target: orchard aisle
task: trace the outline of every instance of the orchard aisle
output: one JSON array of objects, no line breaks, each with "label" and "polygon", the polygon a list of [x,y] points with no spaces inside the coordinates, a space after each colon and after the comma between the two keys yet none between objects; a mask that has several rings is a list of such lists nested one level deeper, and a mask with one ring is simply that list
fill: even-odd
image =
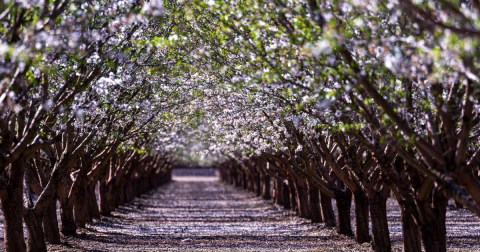
[{"label": "orchard aisle", "polygon": [[114,212],[112,217],[103,217],[102,220],[90,225],[75,238],[68,238],[68,246],[50,247],[51,250],[141,251],[169,250],[174,251],[230,251],[234,250],[243,251],[247,250],[254,251],[340,251],[369,251],[368,245],[356,245],[353,240],[336,234],[334,229],[327,229],[320,225],[309,224],[307,220],[296,217],[290,212],[283,210],[253,195],[222,183],[215,176],[174,176],[173,181],[142,197],[138,198]]}]

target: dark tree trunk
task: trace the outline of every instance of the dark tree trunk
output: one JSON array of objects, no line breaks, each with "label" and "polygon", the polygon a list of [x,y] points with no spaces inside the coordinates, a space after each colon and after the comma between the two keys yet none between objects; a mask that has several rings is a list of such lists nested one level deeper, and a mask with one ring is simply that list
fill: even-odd
[{"label": "dark tree trunk", "polygon": [[114,203],[114,208],[116,208],[122,204],[124,201],[125,203],[125,188],[124,183],[122,178],[119,178],[117,177],[118,184],[114,187],[114,190],[115,192],[112,191],[112,196],[113,194],[115,198]]},{"label": "dark tree trunk", "polygon": [[236,171],[235,172],[234,174],[233,172],[234,179],[234,183],[235,187],[241,187],[241,183],[240,172]]},{"label": "dark tree trunk", "polygon": [[419,229],[412,216],[406,209],[404,206],[401,206],[401,214],[402,228],[402,232],[404,251],[415,252],[421,252],[421,237]]},{"label": "dark tree trunk", "polygon": [[79,175],[77,178],[78,179],[82,181],[78,181],[79,185],[76,191],[73,196],[74,197],[74,216],[75,222],[78,228],[79,227],[84,228],[86,224],[88,221],[88,209],[87,196],[87,185],[84,177]]},{"label": "dark tree trunk", "polygon": [[290,209],[292,208],[291,203],[291,195],[290,188],[287,184],[282,182],[280,186],[284,187],[283,188],[283,196],[282,194],[283,200],[283,205],[285,209]]},{"label": "dark tree trunk", "polygon": [[242,172],[242,181],[241,179],[242,183],[242,187],[247,190],[248,190],[248,186],[249,182],[248,184],[247,174],[243,171]]},{"label": "dark tree trunk", "polygon": [[276,180],[275,178],[274,188],[275,188],[274,192],[275,190],[274,198],[275,196],[275,202],[276,204],[284,206],[284,192],[283,190],[284,188],[282,180],[277,178]]},{"label": "dark tree trunk", "polygon": [[351,190],[346,189],[345,191],[337,191],[336,194],[336,202],[338,214],[337,217],[337,233],[340,234],[344,234],[349,236],[353,236],[353,234],[351,226],[350,214],[352,199],[352,195],[350,191]]},{"label": "dark tree trunk", "polygon": [[325,223],[326,227],[334,227],[336,226],[335,215],[333,209],[332,203],[332,199],[326,195],[324,193],[320,192],[321,205],[322,213],[322,218]]},{"label": "dark tree trunk", "polygon": [[387,217],[386,201],[387,199],[386,193],[378,192],[372,195],[369,200],[369,204],[372,224],[372,228],[373,240],[372,246],[375,251],[391,251],[391,244],[388,226]]},{"label": "dark tree trunk", "polygon": [[369,234],[369,209],[367,197],[363,191],[359,191],[354,193],[355,215],[355,239],[357,243],[361,244],[366,242],[370,242],[371,238]]},{"label": "dark tree trunk", "polygon": [[61,224],[62,222],[61,229],[61,233],[65,235],[75,235],[76,233],[76,227],[74,215],[73,210],[73,204],[67,204],[60,207],[61,213]]},{"label": "dark tree trunk", "polygon": [[111,206],[111,197],[109,191],[109,187],[106,181],[102,179],[100,182],[99,192],[100,196],[100,214],[106,216],[112,215],[111,214],[112,209]]},{"label": "dark tree trunk", "polygon": [[266,175],[263,176],[262,197],[263,199],[270,200],[271,198],[271,181],[270,176]]},{"label": "dark tree trunk", "polygon": [[59,185],[58,193],[60,202],[61,229],[61,233],[65,235],[75,235],[76,233],[76,227],[73,210],[73,202],[71,198],[70,199],[68,198],[69,188],[70,186],[64,182]]},{"label": "dark tree trunk", "polygon": [[107,192],[109,196],[110,207],[112,211],[117,207],[118,195],[117,188],[118,190],[118,185],[116,181],[116,178],[113,179],[113,180],[107,183],[108,190],[107,191]]},{"label": "dark tree trunk", "polygon": [[297,205],[298,213],[299,217],[306,218],[310,218],[309,200],[308,195],[308,190],[306,181],[302,178],[296,178],[296,181],[295,185],[297,196]]},{"label": "dark tree trunk", "polygon": [[262,176],[258,173],[254,173],[253,176],[255,183],[254,182],[254,187],[253,189],[257,196],[261,196],[262,194],[262,188],[263,176]]},{"label": "dark tree trunk", "polygon": [[290,195],[289,199],[290,205],[290,209],[294,211],[298,210],[297,209],[297,198],[296,200],[297,195],[295,185],[294,179],[289,178],[288,181],[289,190],[288,190]]},{"label": "dark tree trunk", "polygon": [[0,197],[4,220],[4,238],[5,250],[8,252],[22,252],[26,250],[25,240],[23,230],[23,212],[24,208],[23,203],[23,186],[24,168],[22,163],[13,166],[10,176],[10,180],[5,184],[5,188],[0,191]]},{"label": "dark tree trunk", "polygon": [[48,243],[53,244],[60,244],[61,240],[60,239],[60,233],[58,225],[57,212],[56,214],[57,206],[57,200],[55,197],[50,204],[49,202],[49,205],[44,214],[43,221],[43,225],[45,234],[45,238]]},{"label": "dark tree trunk", "polygon": [[96,182],[90,182],[87,188],[88,195],[87,199],[89,216],[92,218],[96,218],[96,219],[100,218],[100,214],[98,204],[97,202],[95,188],[96,190]]},{"label": "dark tree trunk", "polygon": [[45,239],[45,235],[43,229],[42,222],[42,218],[36,215],[33,209],[27,209],[24,215],[24,218],[27,230],[28,240],[27,247],[28,251],[42,252],[46,252],[47,250]]},{"label": "dark tree trunk", "polygon": [[309,199],[310,219],[311,219],[313,223],[318,223],[322,222],[321,210],[320,205],[319,190],[310,184],[308,184]]},{"label": "dark tree trunk", "polygon": [[439,195],[437,196],[435,195],[433,199],[433,206],[428,202],[423,202],[422,207],[423,213],[422,213],[424,221],[420,227],[421,234],[424,247],[426,252],[431,252],[435,251],[440,252],[446,252],[446,228],[445,223],[446,213],[447,199]]}]

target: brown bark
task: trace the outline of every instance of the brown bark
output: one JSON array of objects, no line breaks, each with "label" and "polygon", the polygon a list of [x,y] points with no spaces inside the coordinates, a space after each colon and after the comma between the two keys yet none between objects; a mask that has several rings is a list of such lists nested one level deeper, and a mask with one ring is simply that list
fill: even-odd
[{"label": "brown bark", "polygon": [[371,238],[369,234],[369,207],[367,197],[363,191],[358,191],[354,193],[355,215],[355,239],[357,243],[361,244],[366,242],[370,242]]},{"label": "brown bark", "polygon": [[0,193],[1,205],[3,213],[4,221],[4,239],[5,251],[10,252],[19,252],[26,251],[26,247],[24,235],[23,230],[23,223],[22,219],[23,211],[23,183],[18,181],[11,181],[15,183],[6,184],[6,189],[2,189]]},{"label": "brown bark", "polygon": [[401,207],[402,234],[403,240],[403,249],[404,251],[415,252],[421,252],[421,237],[419,229],[410,213],[404,208],[406,207]]},{"label": "brown bark", "polygon": [[375,251],[391,251],[391,244],[388,226],[387,218],[387,214],[386,203],[387,197],[380,192],[379,192],[372,195],[369,199],[369,204],[372,224],[372,228],[373,240],[372,246]]},{"label": "brown bark", "polygon": [[100,218],[100,214],[95,191],[96,187],[96,183],[91,181],[87,187],[87,191],[88,195],[87,200],[88,206],[88,210],[90,218],[94,218],[96,219]]},{"label": "brown bark", "polygon": [[321,214],[320,201],[319,190],[311,185],[312,184],[308,184],[309,199],[310,219],[311,219],[313,223],[319,223],[323,221],[322,218]]},{"label": "brown bark", "polygon": [[262,198],[267,200],[271,199],[271,181],[270,176],[266,175],[263,176],[262,185]]},{"label": "brown bark", "polygon": [[296,191],[295,184],[294,180],[291,178],[288,179],[289,195],[290,209],[293,209],[291,210],[296,211],[298,206],[297,205],[297,195]]},{"label": "brown bark", "polygon": [[352,195],[350,191],[351,190],[346,189],[345,191],[337,191],[335,192],[336,196],[336,204],[338,213],[337,218],[337,233],[340,234],[344,234],[349,236],[353,236],[352,228],[351,227],[350,212],[352,199]]},{"label": "brown bark", "polygon": [[284,193],[283,188],[284,190],[283,182],[281,179],[277,178],[276,178],[274,182],[274,199],[276,204],[284,206]]},{"label": "brown bark", "polygon": [[257,196],[261,196],[262,194],[262,180],[263,180],[262,176],[258,173],[253,173],[253,175],[252,175],[254,179],[253,191],[255,192]]},{"label": "brown bark", "polygon": [[73,201],[74,201],[73,207],[74,211],[74,219],[77,226],[78,227],[82,227],[83,229],[88,221],[88,213],[87,192],[86,183],[85,179],[87,179],[81,174],[79,174],[76,179],[81,181],[75,181],[75,183],[78,183],[78,187],[76,188],[75,192],[72,196],[74,197]]},{"label": "brown bark", "polygon": [[322,214],[322,218],[325,223],[326,227],[335,227],[336,225],[335,215],[333,209],[332,202],[331,198],[324,194],[325,193],[320,192],[321,204]]},{"label": "brown bark", "polygon": [[0,197],[4,220],[4,240],[5,250],[8,252],[21,252],[26,250],[25,240],[23,230],[23,214],[24,210],[23,199],[23,181],[25,169],[21,157],[19,162],[14,162],[9,168],[9,176],[8,180],[0,191]]},{"label": "brown bark", "polygon": [[42,223],[42,218],[38,217],[33,209],[27,209],[24,215],[25,224],[26,224],[28,238],[27,247],[28,251],[42,252],[46,252],[47,250],[43,228]]},{"label": "brown bark", "polygon": [[428,252],[438,251],[439,252],[446,252],[446,228],[445,224],[446,220],[446,211],[447,199],[437,193],[434,193],[433,200],[433,204],[426,201],[419,204],[422,208],[421,217],[421,221],[420,230],[425,251]]},{"label": "brown bark", "polygon": [[310,218],[309,200],[308,195],[308,190],[306,180],[303,178],[296,177],[295,182],[296,195],[298,212],[299,217],[306,218]]},{"label": "brown bark", "polygon": [[285,209],[290,209],[292,208],[291,201],[291,194],[289,185],[286,185],[288,184],[282,182],[281,185],[283,188],[283,196],[282,194],[283,200],[283,205]]},{"label": "brown bark", "polygon": [[107,183],[103,178],[100,182],[99,192],[100,198],[100,214],[106,216],[112,215],[111,214],[112,209],[111,204],[111,196],[109,191],[109,187]]},{"label": "brown bark", "polygon": [[60,233],[58,223],[57,214],[56,212],[57,208],[56,199],[54,199],[49,205],[44,215],[43,220],[43,225],[45,234],[45,238],[48,243],[53,244],[60,244],[61,240],[60,239]]},{"label": "brown bark", "polygon": [[73,210],[73,200],[70,198],[68,196],[70,186],[70,182],[64,180],[64,182],[59,185],[58,192],[60,203],[61,228],[61,233],[65,235],[76,235],[76,227]]}]

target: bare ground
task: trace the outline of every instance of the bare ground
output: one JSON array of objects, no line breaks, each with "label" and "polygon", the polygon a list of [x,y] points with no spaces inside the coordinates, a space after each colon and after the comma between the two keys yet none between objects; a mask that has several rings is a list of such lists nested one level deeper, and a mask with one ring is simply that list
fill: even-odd
[{"label": "bare ground", "polygon": [[[103,217],[80,231],[78,236],[64,238],[63,245],[49,245],[49,250],[56,251],[213,251],[370,251],[369,244],[358,245],[349,237],[338,235],[333,228],[327,228],[322,224],[312,224],[307,220],[296,217],[293,212],[284,210],[266,201],[231,186],[224,185],[212,174],[190,174],[182,172],[181,176],[174,176],[172,182],[136,199],[130,203],[121,207],[110,217]],[[480,219],[465,210],[455,210],[448,213],[448,243],[450,251],[480,251]],[[389,211],[390,229],[395,250],[401,251],[401,237],[400,214],[392,200]]]}]

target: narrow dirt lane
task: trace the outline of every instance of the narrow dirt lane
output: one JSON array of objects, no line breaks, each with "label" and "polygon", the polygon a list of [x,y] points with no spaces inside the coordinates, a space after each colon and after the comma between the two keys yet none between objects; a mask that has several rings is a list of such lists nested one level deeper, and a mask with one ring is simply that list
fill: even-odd
[{"label": "narrow dirt lane", "polygon": [[[339,235],[331,228],[325,228],[323,224],[311,224],[309,220],[296,217],[293,212],[284,210],[252,194],[222,183],[215,176],[207,176],[201,173],[186,177],[184,172],[182,176],[174,176],[172,182],[136,199],[132,202],[119,208],[109,217],[103,217],[79,231],[79,235],[65,238],[63,245],[49,245],[50,251],[371,251],[369,244],[358,245],[354,243],[353,238]],[[480,235],[480,219],[465,209],[450,210],[447,214],[447,239],[449,251],[480,251],[478,239]],[[394,200],[389,200],[388,216],[394,251],[402,251],[400,214]]]},{"label": "narrow dirt lane", "polygon": [[136,251],[213,251],[336,251],[369,251],[368,245],[356,245],[352,240],[336,234],[334,230],[325,228],[321,225],[309,224],[309,221],[296,217],[290,212],[280,209],[266,201],[260,199],[251,194],[243,192],[230,186],[226,186],[218,181],[216,177],[187,177],[174,177],[174,181],[120,208],[110,217],[105,218],[91,225],[75,238],[68,238],[68,247],[49,247],[53,250],[57,250]]}]

